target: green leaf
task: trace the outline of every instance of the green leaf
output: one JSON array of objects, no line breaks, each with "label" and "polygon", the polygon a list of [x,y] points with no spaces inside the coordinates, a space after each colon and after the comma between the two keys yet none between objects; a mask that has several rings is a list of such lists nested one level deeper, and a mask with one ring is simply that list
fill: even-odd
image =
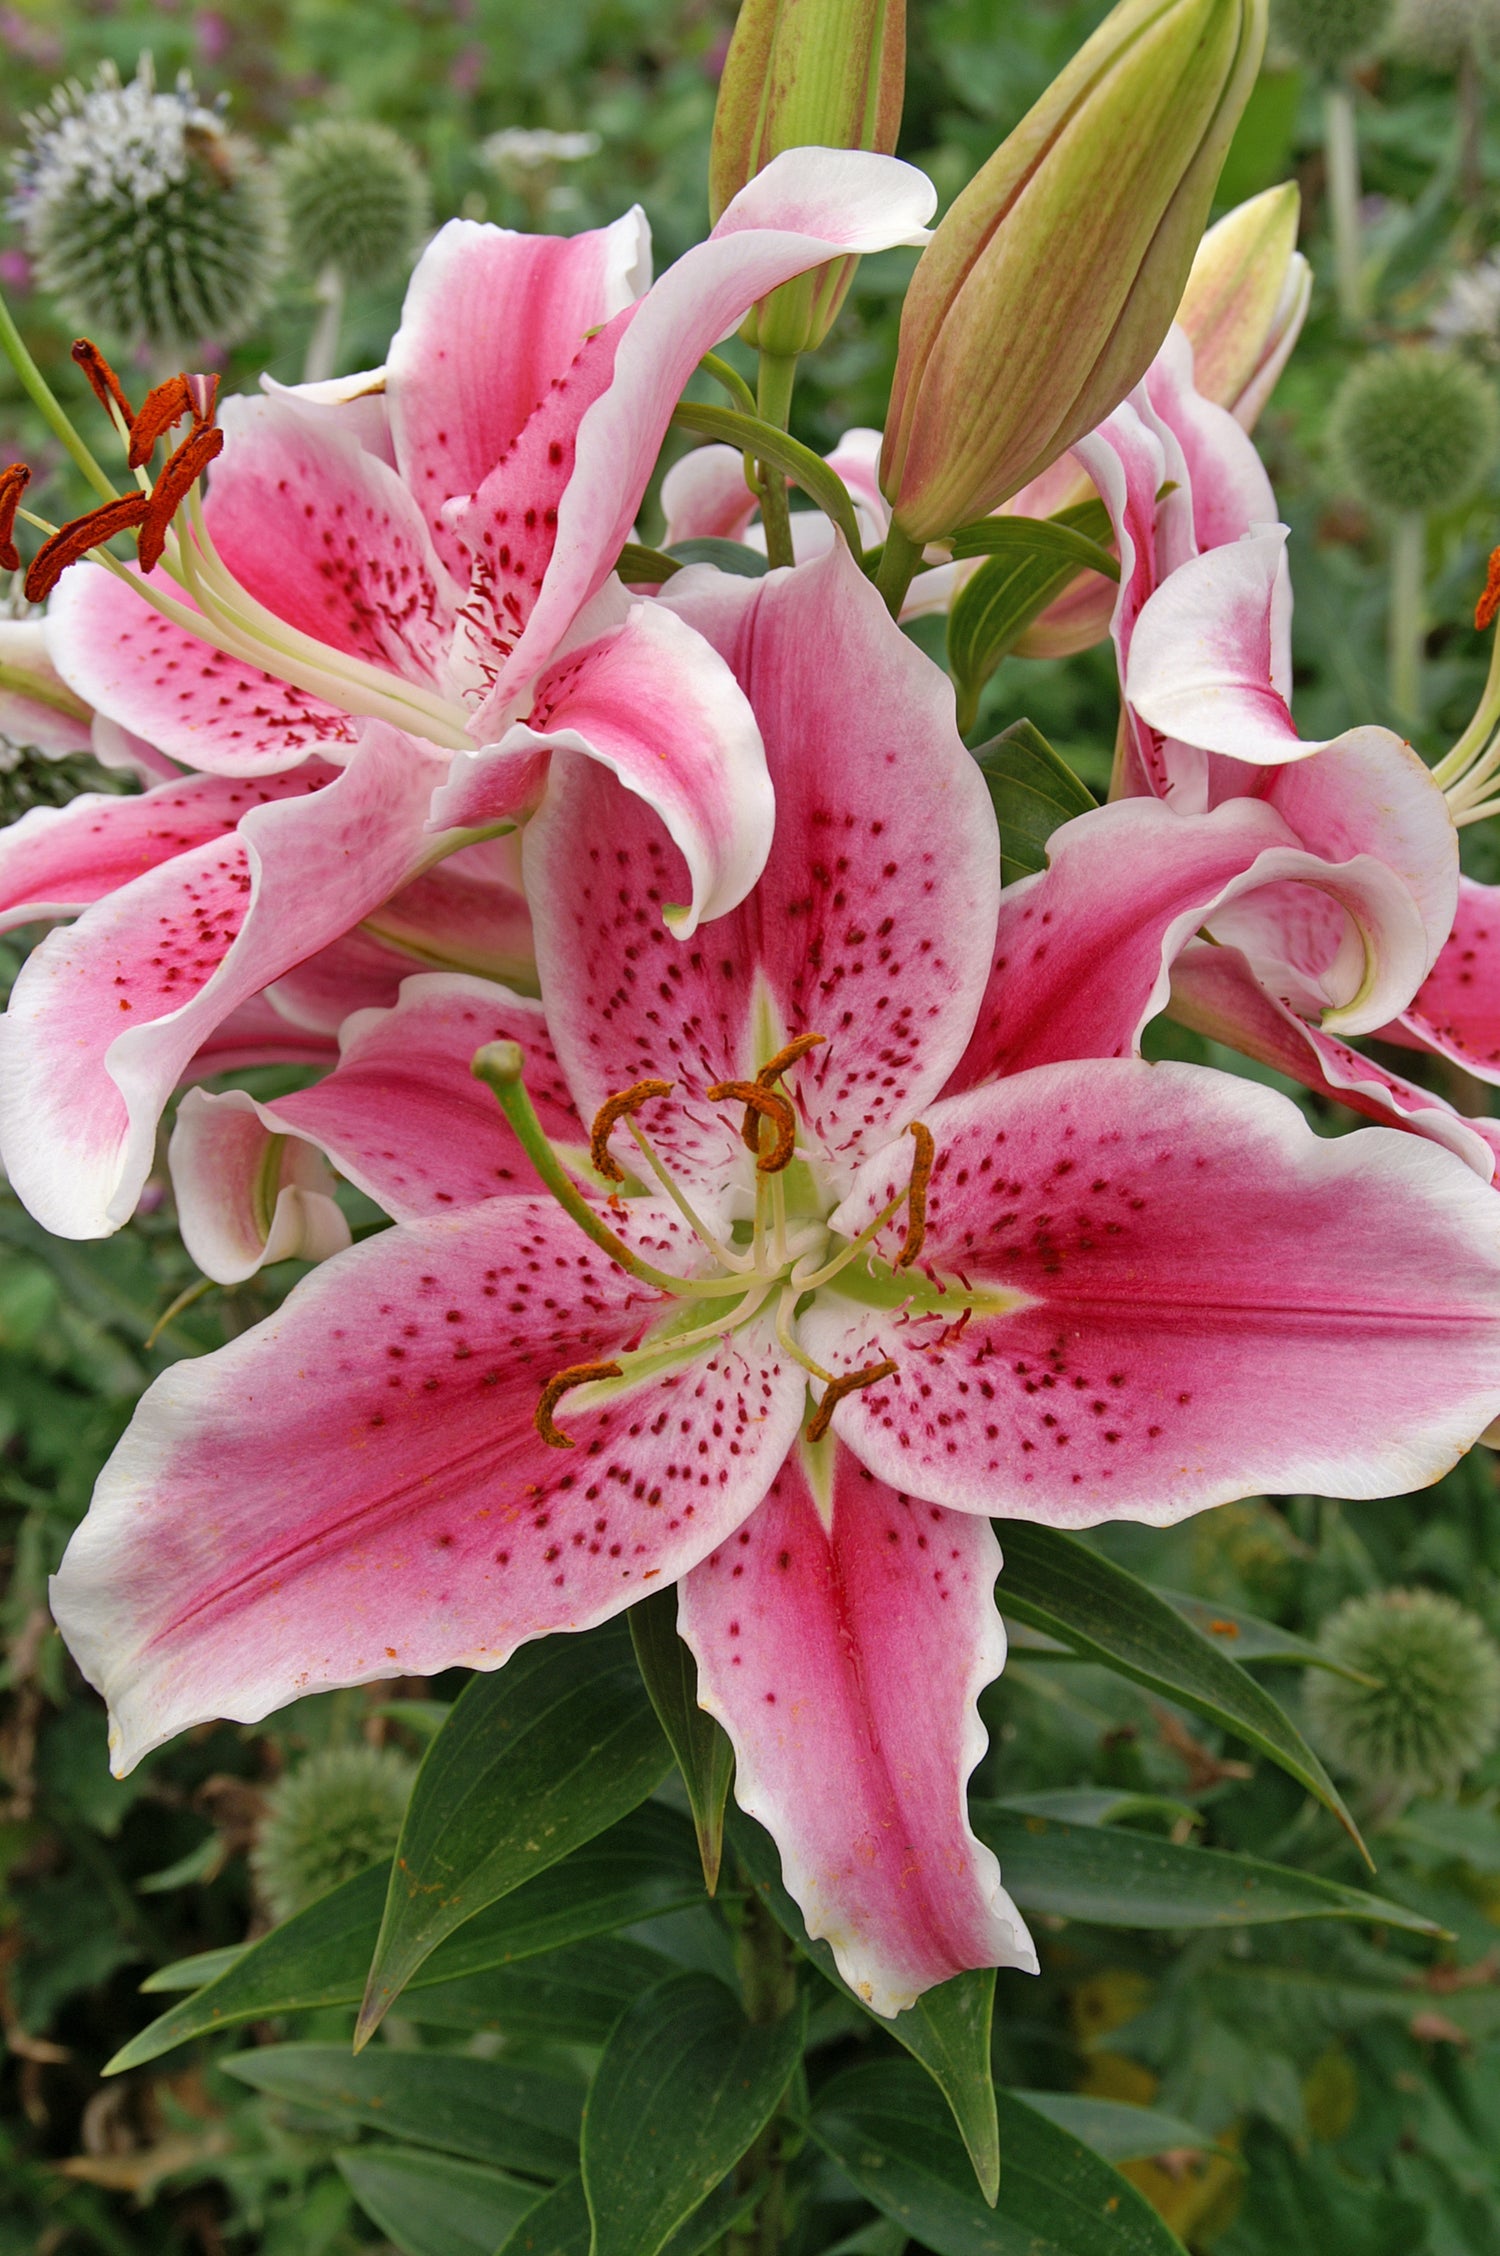
[{"label": "green leaf", "polygon": [[[645,1805],[555,1866],[483,1911],[440,1944],[412,1980],[415,1989],[479,1975],[702,1900],[702,1884],[691,1832],[683,1818],[657,1805]],[[181,2043],[215,2029],[288,2012],[360,2002],[389,1884],[385,1865],[358,1875],[246,1949],[205,1955],[208,1961],[228,1957],[223,1973],[202,1971],[206,1986],[141,2031],[109,2064],[112,2073],[142,2065]],[[199,1963],[187,1960],[152,1977],[153,1989],[184,1986],[172,1977]]]},{"label": "green leaf", "polygon": [[1318,1667],[1357,1683],[1374,1684],[1377,1680],[1340,1662],[1321,1647],[1279,1626],[1244,1611],[1160,1586],[1153,1586],[1167,1602],[1221,1649],[1229,1652],[1241,1665],[1250,1662],[1280,1663],[1300,1667]]},{"label": "green leaf", "polygon": [[1279,1764],[1338,1818],[1373,1868],[1355,1823],[1319,1758],[1272,1696],[1212,1639],[1145,1582],[1075,1538],[1040,1524],[1014,1521],[1004,1527],[1004,1566],[998,1595],[1001,1609],[1134,1681],[1192,1710]]},{"label": "green leaf", "polygon": [[1017,550],[1071,557],[1076,568],[1091,568],[1117,583],[1121,574],[1118,559],[1102,544],[1112,536],[1111,519],[1103,502],[1093,498],[1042,521],[1019,515],[990,516],[970,523],[943,538],[956,560]]},{"label": "green leaf", "polygon": [[1236,1854],[1185,1846],[1114,1827],[1079,1826],[1009,1810],[1003,1804],[974,1802],[970,1813],[977,1833],[999,1856],[1006,1888],[1023,1910],[1129,1929],[1222,1928],[1321,1917],[1359,1921],[1434,1936],[1445,1932],[1438,1924],[1405,1907],[1315,1875]]},{"label": "green leaf", "polygon": [[411,2020],[426,2026],[503,2032],[507,2037],[532,2037],[602,2045],[629,2002],[663,1977],[667,1965],[660,1953],[620,1938],[596,1938],[525,1962],[437,1984],[414,1983],[404,1995],[403,2012]]},{"label": "green leaf", "polygon": [[196,1954],[156,1969],[138,1985],[142,1994],[172,1993],[196,1990],[217,1980],[244,1956],[249,1945],[237,1944]]},{"label": "green leaf", "polygon": [[364,2043],[420,1965],[444,1938],[480,1911],[612,1825],[647,1798],[672,1760],[638,1675],[627,1631],[617,1622],[583,1635],[551,1637],[522,1648],[502,1671],[473,1678],[424,1758],[403,1823],[380,1933],[357,2026],[356,2045]]},{"label": "green leaf", "polygon": [[955,539],[954,556],[985,554],[987,559],[963,584],[949,608],[947,627],[947,655],[956,690],[958,728],[965,735],[974,724],[983,687],[1037,617],[1066,589],[1084,567],[1118,580],[1120,567],[1108,552],[1062,519],[1043,520],[1009,517],[992,519],[984,528],[970,527]]},{"label": "green leaf", "polygon": [[1093,795],[1030,721],[1019,720],[973,753],[987,782],[1000,831],[1002,884],[1008,884],[1046,868],[1046,842],[1058,826],[1097,805]]},{"label": "green leaf", "polygon": [[734,576],[763,577],[770,567],[765,555],[741,542],[712,536],[695,536],[675,542],[663,553],[684,566],[696,563],[710,563]]},{"label": "green leaf", "polygon": [[705,1884],[710,1895],[716,1891],[721,1859],[725,1804],[734,1769],[733,1747],[719,1723],[699,1706],[697,1669],[694,1657],[677,1631],[677,1594],[674,1586],[652,1594],[630,1609],[628,1620],[637,1663],[655,1713],[672,1749],[687,1792],[695,1826]]},{"label": "green leaf", "polygon": [[582,2177],[595,2232],[591,2256],[655,2256],[721,2182],[770,2121],[801,2057],[805,2016],[802,2006],[770,2026],[752,2025],[726,1987],[710,1975],[692,1972],[669,1976],[630,2006],[606,2046],[590,2089],[581,2136]]},{"label": "green leaf", "polygon": [[221,2065],[236,2078],[285,2103],[335,2114],[348,2121],[451,2154],[553,2180],[576,2167],[576,2142],[582,2095],[576,2086],[556,2077],[458,2053],[403,2050],[384,2045],[355,2058],[345,2046],[308,2044],[265,2047],[236,2055]]},{"label": "green leaf", "polygon": [[[878,2027],[902,2044],[934,2080],[950,2108],[986,2200],[992,2200],[1001,2168],[991,2057],[991,2029],[995,1983],[993,1967],[963,1973],[925,1992],[913,2006],[892,2019],[870,2015]],[[729,1814],[730,1837],[741,1869],[784,1931],[838,1991],[868,2014],[869,2009],[840,1975],[829,1944],[809,1938],[801,1914],[782,1883],[779,1855],[769,1833],[734,1807]]]},{"label": "green leaf", "polygon": [[1115,1788],[1084,1787],[1041,1790],[1005,1796],[1005,1808],[1027,1815],[1033,1814],[1087,1826],[1102,1826],[1126,1823],[1138,1818],[1156,1819],[1170,1827],[1185,1823],[1191,1828],[1203,1824],[1203,1813],[1190,1804],[1169,1797]]},{"label": "green leaf", "polygon": [[657,586],[673,577],[683,566],[677,558],[639,543],[626,542],[616,560],[615,571],[624,584]]},{"label": "green leaf", "polygon": [[[524,2218],[498,2252],[498,2256],[590,2256],[593,2229],[581,2177],[575,2175],[560,2183]],[[701,2256],[755,2208],[760,2188],[740,2189],[730,2180],[715,2190],[665,2245],[662,2256]]]},{"label": "green leaf", "polygon": [[672,412],[672,425],[731,444],[761,463],[769,465],[791,479],[828,515],[843,535],[856,562],[862,559],[862,545],[851,497],[843,483],[822,458],[783,431],[760,418],[739,411],[684,401]]},{"label": "green leaf", "polygon": [[1174,2151],[1222,2151],[1200,2128],[1161,2110],[1080,2094],[1018,2089],[1009,2095],[1043,2116],[1111,2163],[1148,2158]]},{"label": "green leaf", "polygon": [[366,2145],[333,2157],[352,2192],[385,2237],[405,2256],[491,2256],[537,2202],[538,2189],[485,2167],[396,2146]]},{"label": "green leaf", "polygon": [[811,2135],[867,2198],[938,2256],[1181,2256],[1180,2243],[1135,2188],[1085,2145],[1009,2092],[998,2095],[1003,2170],[993,2211],[976,2196],[961,2144],[931,2088],[906,2063],[881,2060],[843,2072],[820,2091],[811,2115]]}]

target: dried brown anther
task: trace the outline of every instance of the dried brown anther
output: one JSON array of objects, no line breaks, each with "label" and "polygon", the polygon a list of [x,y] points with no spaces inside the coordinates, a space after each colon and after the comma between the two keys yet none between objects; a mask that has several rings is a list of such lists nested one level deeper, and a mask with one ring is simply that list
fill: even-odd
[{"label": "dried brown anther", "polygon": [[853,1372],[840,1375],[829,1382],[807,1429],[807,1440],[817,1443],[827,1433],[833,1412],[839,1402],[850,1394],[896,1374],[897,1364],[887,1357],[878,1363]]},{"label": "dried brown anther", "polygon": [[772,1088],[779,1078],[812,1049],[825,1043],[827,1038],[818,1033],[808,1032],[796,1037],[781,1049],[759,1069],[755,1079],[762,1088]]},{"label": "dried brown anther", "polygon": [[608,1149],[608,1137],[619,1120],[635,1113],[646,1103],[669,1095],[674,1084],[664,1080],[647,1078],[608,1098],[595,1116],[590,1133],[590,1161],[596,1172],[606,1180],[617,1183],[625,1181],[625,1173]]},{"label": "dried brown anther", "polygon": [[1484,631],[1493,623],[1500,610],[1500,546],[1490,554],[1485,588],[1476,606],[1474,620],[1476,630]]},{"label": "dried brown anther", "polygon": [[21,558],[14,541],[14,523],[21,496],[30,479],[30,469],[23,463],[16,461],[0,472],[0,568],[13,572],[20,569]]},{"label": "dried brown anther", "polygon": [[134,421],[134,412],[112,367],[95,345],[88,338],[78,338],[71,347],[71,355],[107,413],[114,409],[128,428]]},{"label": "dried brown anther", "polygon": [[[710,1102],[738,1101],[746,1108],[741,1134],[745,1147],[756,1155],[757,1170],[764,1174],[778,1173],[791,1162],[795,1147],[796,1121],[792,1103],[785,1095],[762,1086],[759,1081],[730,1080],[714,1084],[705,1091]],[[760,1123],[767,1121],[775,1131],[775,1140],[769,1152],[762,1152],[760,1145]]]},{"label": "dried brown anther", "polygon": [[556,1374],[545,1385],[534,1413],[534,1423],[541,1438],[551,1447],[570,1448],[575,1446],[571,1438],[557,1428],[553,1420],[553,1413],[564,1394],[576,1387],[595,1381],[623,1376],[622,1368],[617,1362],[601,1361],[569,1367]]},{"label": "dried brown anther", "polygon": [[922,1122],[912,1122],[909,1127],[916,1146],[907,1198],[907,1227],[902,1247],[892,1266],[898,1270],[912,1264],[921,1253],[926,1231],[926,1201],[935,1159],[935,1145],[931,1133]]},{"label": "dried brown anther", "polygon": [[116,534],[137,528],[144,522],[151,508],[151,497],[137,492],[112,501],[61,527],[42,545],[28,570],[24,586],[28,601],[43,602],[52,592],[65,569]]},{"label": "dried brown anther", "polygon": [[168,459],[149,498],[149,509],[142,523],[138,546],[141,569],[149,574],[160,560],[171,520],[190,489],[224,445],[224,432],[214,426],[196,428]]}]

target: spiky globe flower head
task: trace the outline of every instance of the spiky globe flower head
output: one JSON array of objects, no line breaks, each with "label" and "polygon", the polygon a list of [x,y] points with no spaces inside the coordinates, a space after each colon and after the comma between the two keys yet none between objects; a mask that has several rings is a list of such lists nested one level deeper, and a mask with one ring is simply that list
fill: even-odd
[{"label": "spiky globe flower head", "polygon": [[1320,77],[1333,77],[1369,51],[1379,40],[1390,16],[1392,0],[1272,0],[1272,30],[1303,64]]},{"label": "spiky globe flower head", "polygon": [[430,222],[429,186],[416,155],[398,135],[380,123],[354,118],[327,118],[296,128],[276,160],[292,260],[301,273],[314,278],[330,266],[345,278],[382,282],[403,269]]},{"label": "spiky globe flower head", "polygon": [[1352,491],[1369,507],[1388,512],[1423,515],[1463,500],[1489,472],[1500,436],[1500,405],[1492,382],[1469,363],[1453,355],[1426,349],[1378,354],[1359,365],[1343,383],[1330,419],[1330,441],[1336,466]]},{"label": "spiky globe flower head", "polygon": [[1500,53],[1500,0],[1397,0],[1390,44],[1398,55],[1437,72],[1457,71],[1467,54],[1492,63]]},{"label": "spiky globe flower head", "polygon": [[12,207],[42,286],[78,327],[165,352],[190,349],[205,340],[228,343],[249,330],[270,296],[282,258],[281,224],[273,182],[247,143],[227,133],[220,109],[204,106],[185,75],[171,92],[157,89],[150,57],[143,56],[134,79],[123,84],[112,65],[102,65],[89,89],[71,80],[24,121],[29,145],[14,162]]},{"label": "spiky globe flower head", "polygon": [[415,1765],[399,1751],[361,1745],[317,1751],[277,1782],[250,1861],[259,1890],[274,1918],[282,1921],[394,1851],[415,1774]]},{"label": "spiky globe flower head", "polygon": [[1421,1587],[1381,1591],[1349,1600],[1322,1627],[1319,1643],[1331,1658],[1378,1681],[1367,1686],[1324,1671],[1309,1672],[1305,1696],[1310,1734],[1336,1766],[1369,1787],[1411,1793],[1450,1789],[1490,1751],[1500,1734],[1500,1650],[1477,1616],[1447,1596]]}]

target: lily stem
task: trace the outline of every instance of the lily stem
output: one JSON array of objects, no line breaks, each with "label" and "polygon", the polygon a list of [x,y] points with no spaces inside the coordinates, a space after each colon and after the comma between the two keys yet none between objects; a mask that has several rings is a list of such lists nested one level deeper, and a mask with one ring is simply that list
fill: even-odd
[{"label": "lily stem", "polygon": [[[735,1952],[747,2018],[756,2025],[773,2024],[795,2009],[798,1992],[794,1950],[753,1884],[747,1890],[742,1923],[736,1937]],[[758,2185],[760,2190],[754,2211],[726,2236],[723,2256],[778,2256],[786,2230],[786,2126],[774,2116],[738,2164],[737,2180],[745,2189]]]},{"label": "lily stem", "polygon": [[[764,461],[758,465],[761,494],[762,518],[766,535],[768,560],[771,567],[790,566],[794,561],[786,480],[782,470]],[[757,382],[757,408],[761,419],[781,430],[787,430],[798,357],[760,352]]]},{"label": "lily stem", "polygon": [[886,534],[877,579],[877,586],[893,618],[899,618],[902,603],[921,560],[921,545],[910,540],[893,519]]},{"label": "lily stem", "polygon": [[1326,87],[1323,98],[1325,155],[1337,301],[1342,319],[1348,327],[1358,326],[1364,314],[1364,289],[1360,210],[1360,175],[1353,91],[1342,82]]},{"label": "lily stem", "polygon": [[1405,512],[1394,518],[1390,539],[1390,583],[1388,629],[1388,679],[1391,701],[1399,716],[1410,727],[1421,721],[1425,550],[1425,520],[1419,513]]}]

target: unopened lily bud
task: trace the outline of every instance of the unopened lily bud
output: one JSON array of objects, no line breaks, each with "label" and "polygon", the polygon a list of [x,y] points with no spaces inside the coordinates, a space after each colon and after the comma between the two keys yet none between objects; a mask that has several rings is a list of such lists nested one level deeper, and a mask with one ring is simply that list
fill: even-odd
[{"label": "unopened lily bud", "polygon": [[1232,412],[1246,429],[1252,428],[1292,350],[1307,310],[1312,271],[1296,247],[1301,198],[1296,184],[1288,181],[1235,207],[1202,238],[1176,318],[1193,345],[1195,382],[1201,394]]},{"label": "unopened lily bud", "polygon": [[1224,156],[1258,70],[1265,39],[1265,0],[1122,0],[953,205],[922,257],[906,299],[880,480],[906,541],[919,543],[992,511],[1112,410],[1144,373],[1174,319]]},{"label": "unopened lily bud", "polygon": [[[905,68],[905,0],[743,0],[721,79],[713,129],[709,179],[711,217],[715,224],[735,195],[778,154],[795,147],[818,146],[892,154],[902,114]],[[790,357],[820,345],[838,311],[858,262],[843,258],[781,287],[752,311],[741,330],[747,342],[771,354]]]}]

